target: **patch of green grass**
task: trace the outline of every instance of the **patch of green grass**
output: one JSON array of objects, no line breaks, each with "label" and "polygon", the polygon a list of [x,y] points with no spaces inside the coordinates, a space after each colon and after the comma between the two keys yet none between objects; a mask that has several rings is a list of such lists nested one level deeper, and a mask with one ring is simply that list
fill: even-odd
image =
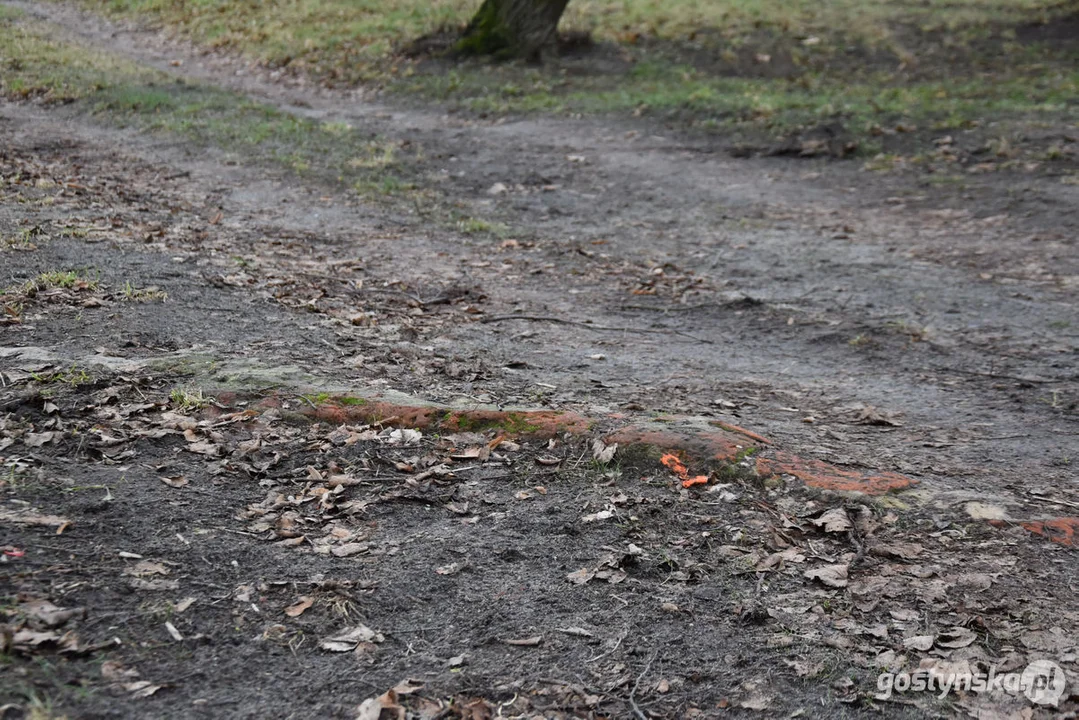
[{"label": "patch of green grass", "polygon": [[138,77],[146,73],[133,64],[102,52],[76,47],[52,38],[46,27],[39,23],[20,21],[21,15],[0,14],[0,95],[17,98],[39,98],[47,102],[68,102],[91,95],[107,85],[116,76]]},{"label": "patch of green grass", "polygon": [[67,720],[67,716],[56,711],[53,700],[49,697],[40,695],[34,690],[28,698],[25,717],[29,720]]},{"label": "patch of green grass", "polygon": [[82,282],[86,282],[91,288],[97,287],[97,281],[83,281],[81,274],[77,271],[48,271],[40,274],[33,282],[37,284],[40,288],[48,288],[53,287],[69,289],[74,287]]},{"label": "patch of green grass", "polygon": [[461,232],[470,235],[484,234],[493,235],[499,237],[504,237],[508,235],[510,231],[509,227],[503,223],[487,221],[479,218],[470,217],[461,220],[457,222],[457,229]]},{"label": "patch of green grass", "polygon": [[43,384],[56,384],[56,383],[69,385],[74,388],[83,385],[92,384],[94,380],[93,376],[85,369],[73,364],[71,367],[66,370],[53,373],[31,373],[31,378],[36,382]]},{"label": "patch of green grass", "polygon": [[539,431],[540,427],[533,423],[528,422],[528,420],[516,413],[508,413],[505,422],[501,425],[506,431],[512,435],[531,434]]},{"label": "patch of green grass", "polygon": [[929,185],[938,187],[943,186],[951,186],[964,187],[968,179],[964,175],[950,174],[932,174],[926,180]]},{"label": "patch of green grass", "polygon": [[200,409],[209,405],[215,401],[215,398],[206,396],[201,388],[177,387],[172,390],[169,398],[172,405],[181,412],[188,412]]},{"label": "patch of green grass", "polygon": [[383,196],[390,197],[415,190],[416,186],[412,183],[403,181],[394,175],[385,175],[378,179],[361,179],[352,183],[352,189],[358,195],[368,198]]},{"label": "patch of green grass", "polygon": [[459,413],[447,412],[442,420],[443,424],[450,424],[457,430],[465,432],[477,432],[490,429],[496,429],[504,431],[512,435],[536,433],[540,430],[539,426],[528,422],[526,418],[516,413],[509,413],[504,419],[490,418],[477,418],[465,413]]},{"label": "patch of green grass", "polygon": [[36,232],[34,228],[23,228],[13,235],[0,235],[0,250],[30,250],[37,249],[33,239],[40,233]]},{"label": "patch of green grass", "polygon": [[864,334],[859,334],[848,341],[848,345],[856,348],[871,345],[873,342],[872,338]]},{"label": "patch of green grass", "polygon": [[372,151],[373,144],[351,129],[296,117],[230,93],[207,87],[169,81],[165,87],[151,86],[105,88],[95,98],[98,112],[154,130],[185,136],[201,144],[223,147],[244,157],[273,162],[299,173],[315,173],[326,178],[342,181],[364,194],[373,191],[384,196],[407,188],[407,184],[385,172],[386,165],[397,161],[388,157],[384,149]]},{"label": "patch of green grass", "polygon": [[80,291],[85,290],[94,291],[100,286],[96,271],[91,277],[88,270],[56,270],[44,272],[20,285],[7,288],[0,292],[0,296],[19,296],[23,298],[33,298],[40,292],[55,288]]},{"label": "patch of green grass", "polygon": [[[397,144],[376,141],[365,144],[360,154],[347,161],[348,166],[355,168],[376,169],[382,169],[394,166],[397,162]],[[339,136],[347,135],[353,129],[349,126],[343,126],[345,129],[337,129],[338,124],[330,124],[323,127],[327,132]]]},{"label": "patch of green grass", "polygon": [[901,73],[883,71],[848,77],[831,77],[821,72],[790,78],[719,77],[693,67],[659,59],[640,63],[615,83],[604,77],[563,79],[554,87],[539,81],[506,94],[497,82],[511,69],[479,66],[469,73],[459,73],[456,80],[442,76],[415,76],[406,85],[411,91],[435,97],[453,98],[473,112],[500,114],[548,110],[571,113],[629,113],[679,119],[703,128],[774,136],[789,134],[838,121],[853,138],[863,142],[866,153],[873,148],[872,137],[893,126],[934,133],[975,126],[985,118],[1019,119],[1035,116],[1065,118],[1079,90],[1079,70],[1062,68],[1030,76],[1020,73],[989,74],[971,73],[965,78],[910,80]]},{"label": "patch of green grass", "polygon": [[162,302],[166,300],[168,296],[166,292],[154,286],[143,288],[138,288],[128,280],[124,285],[121,291],[121,298],[126,301],[135,302],[151,302],[158,301]]},{"label": "patch of green grass", "polygon": [[321,392],[316,394],[306,395],[300,397],[314,407],[330,404],[335,404],[347,407],[354,407],[366,405],[368,401],[366,399],[347,395],[341,396],[336,396],[326,392]]},{"label": "patch of green grass", "polygon": [[[418,63],[396,52],[427,33],[460,31],[479,5],[477,0],[295,0],[281,3],[227,2],[220,0],[82,0],[90,7],[164,24],[207,46],[241,52],[266,64],[313,76],[331,85],[365,83],[448,101],[480,114],[601,112],[655,115],[749,139],[795,135],[818,126],[838,123],[865,156],[876,154],[882,142],[873,137],[896,124],[915,125],[924,135],[983,124],[989,119],[1066,118],[1079,88],[1079,50],[1018,38],[1016,27],[1052,21],[1068,10],[1050,0],[980,0],[974,3],[931,0],[916,4],[871,0],[573,0],[562,22],[563,30],[588,32],[608,46],[597,53],[597,65],[615,63],[619,70],[595,70],[587,58],[575,65],[571,75],[559,61],[540,69],[469,61],[450,69],[443,63]],[[389,180],[364,179],[355,186],[366,195],[391,195],[398,191]],[[360,168],[385,168],[395,163],[393,151],[358,156]]]},{"label": "patch of green grass", "polygon": [[[599,40],[634,45],[645,39],[684,43],[707,48],[736,48],[764,34],[791,37],[805,53],[843,52],[846,46],[830,41],[841,34],[848,45],[898,44],[897,27],[912,28],[920,32],[977,30],[990,23],[1013,24],[1050,20],[1056,6],[1048,0],[991,0],[957,3],[946,0],[927,0],[920,4],[899,4],[883,0],[684,0],[676,3],[659,0],[575,0],[570,3],[561,26],[565,30],[588,31]],[[86,5],[126,16],[137,16],[177,28],[191,38],[214,47],[239,50],[270,65],[291,67],[331,79],[352,82],[400,69],[402,64],[392,53],[419,37],[439,30],[454,32],[464,27],[479,6],[478,0],[290,0],[281,3],[229,2],[222,0],[83,0]]]},{"label": "patch of green grass", "polygon": [[389,196],[411,191],[415,186],[402,177],[410,161],[396,144],[362,135],[344,123],[313,121],[288,114],[239,95],[204,85],[183,82],[168,74],[138,67],[87,48],[54,40],[56,30],[46,23],[30,22],[0,22],[0,48],[12,48],[12,56],[0,60],[0,94],[18,98],[38,96],[57,101],[80,102],[103,119],[123,125],[182,136],[203,145],[214,145],[255,161],[270,162],[301,173],[314,173],[327,180],[337,181],[365,196]]}]

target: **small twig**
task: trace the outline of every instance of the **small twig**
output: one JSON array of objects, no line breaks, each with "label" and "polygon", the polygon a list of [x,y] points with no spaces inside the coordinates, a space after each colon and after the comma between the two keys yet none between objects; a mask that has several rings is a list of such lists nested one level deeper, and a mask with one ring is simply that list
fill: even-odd
[{"label": "small twig", "polygon": [[83,632],[103,621],[122,616],[127,616],[119,622],[126,623],[136,619],[154,615],[163,614],[163,610],[159,608],[151,610],[137,612],[119,611],[98,614],[93,617],[89,618],[85,622],[78,626],[78,630]]},{"label": "small twig", "polygon": [[627,627],[617,639],[613,647],[608,651],[599,655],[597,655],[587,660],[586,663],[591,663],[608,656],[615,652],[628,634],[628,629]]},{"label": "small twig", "polygon": [[929,372],[947,372],[957,374],[994,379],[1010,380],[1035,384],[1048,384],[1064,382],[1064,380],[1025,377],[989,372],[972,371],[954,368],[950,368],[930,369],[926,368],[922,371]]},{"label": "small twig", "polygon": [[339,346],[324,338],[318,338],[319,341],[334,351],[338,353],[344,357],[350,353]]},{"label": "small twig", "polygon": [[631,690],[629,697],[629,702],[636,716],[641,720],[648,720],[634,699],[642,679],[648,672],[659,651],[654,651],[642,671],[637,677]]},{"label": "small twig", "polygon": [[1079,508],[1079,503],[1075,503],[1058,499],[1044,497],[1032,496],[1047,503],[1059,505],[1072,508]]},{"label": "small twig", "polygon": [[570,320],[549,316],[538,316],[518,314],[511,314],[484,318],[480,321],[484,324],[514,320],[545,322],[575,326],[601,331],[661,334],[674,334],[689,338],[697,342],[708,344],[713,344],[712,340],[704,339],[675,329],[658,329],[597,325],[590,323]]},{"label": "small twig", "polygon": [[213,529],[214,529],[231,533],[253,537],[261,537],[260,534],[247,531],[238,530],[219,526],[214,526]]}]

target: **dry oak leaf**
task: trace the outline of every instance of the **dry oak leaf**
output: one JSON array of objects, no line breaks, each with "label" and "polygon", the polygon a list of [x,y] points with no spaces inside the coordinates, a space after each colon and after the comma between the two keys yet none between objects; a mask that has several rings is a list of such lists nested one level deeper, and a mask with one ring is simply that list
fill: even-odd
[{"label": "dry oak leaf", "polygon": [[833,508],[823,513],[818,517],[810,521],[815,525],[822,528],[826,532],[845,532],[853,528],[848,513],[843,508]]},{"label": "dry oak leaf", "polygon": [[935,636],[931,635],[921,635],[904,638],[903,643],[904,647],[921,651],[927,651],[931,649],[935,640]]},{"label": "dry oak leaf", "polygon": [[827,587],[840,588],[846,587],[848,583],[848,574],[849,566],[845,564],[834,564],[808,570],[802,574],[808,579],[814,579],[818,580]]},{"label": "dry oak leaf", "polygon": [[364,625],[358,625],[319,642],[319,648],[331,652],[348,652],[357,648],[361,643],[384,642],[384,636]]},{"label": "dry oak leaf", "polygon": [[977,634],[965,627],[955,626],[945,630],[938,635],[935,642],[936,646],[946,648],[962,648],[973,644],[977,638]]}]

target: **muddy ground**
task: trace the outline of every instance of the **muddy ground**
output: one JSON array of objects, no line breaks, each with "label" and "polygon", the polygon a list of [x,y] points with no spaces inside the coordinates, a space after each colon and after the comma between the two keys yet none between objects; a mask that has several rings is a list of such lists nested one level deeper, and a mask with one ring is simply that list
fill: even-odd
[{"label": "muddy ground", "polygon": [[[1061,716],[1076,712],[1076,507],[1079,187],[1044,172],[976,174],[962,191],[927,185],[918,176],[867,174],[858,162],[730,157],[718,139],[603,118],[491,121],[279,81],[256,69],[54,5],[30,6],[75,38],[172,73],[238,90],[281,108],[424,149],[413,171],[455,208],[505,222],[503,233],[465,233],[427,208],[359,199],[338,186],[169,136],[114,127],[75,106],[0,103],[0,231],[5,310],[0,329],[4,656],[0,702],[5,717],[376,717],[367,701],[396,686],[412,717]],[[1070,686],[1054,707],[1001,693],[878,694],[877,674],[916,667],[1021,669],[1036,658],[1059,663]],[[737,449],[717,459],[695,429],[712,421],[752,430],[724,435]],[[670,449],[710,482],[686,487],[658,458]],[[645,444],[603,452],[627,426],[647,428]],[[892,478],[895,492],[880,495],[871,478]],[[371,413],[370,404],[388,399],[398,411]],[[436,406],[420,424],[407,407]],[[478,411],[515,410],[494,420]]]}]

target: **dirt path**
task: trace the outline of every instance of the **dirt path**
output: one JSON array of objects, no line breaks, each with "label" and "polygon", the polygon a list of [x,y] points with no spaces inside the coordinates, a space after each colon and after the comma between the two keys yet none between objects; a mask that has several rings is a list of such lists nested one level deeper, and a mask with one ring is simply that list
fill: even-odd
[{"label": "dirt path", "polygon": [[[159,716],[219,716],[236,703],[260,717],[277,704],[327,694],[319,716],[348,716],[350,706],[411,676],[458,698],[458,716],[471,695],[504,702],[518,693],[531,699],[513,711],[682,716],[739,706],[743,712],[791,712],[825,701],[832,716],[878,711],[851,701],[844,668],[882,653],[864,646],[877,630],[868,615],[917,607],[929,613],[891,632],[912,638],[918,622],[968,630],[972,614],[1006,618],[989,632],[999,659],[1021,635],[1002,631],[1034,583],[1046,590],[1030,607],[1059,616],[1021,629],[1047,635],[1018,646],[1067,656],[1074,639],[1075,601],[1061,607],[1076,573],[1072,553],[1027,533],[1057,521],[1069,544],[1079,492],[1074,460],[1079,451],[1079,253],[1075,245],[1079,188],[1039,175],[981,178],[961,196],[842,163],[728,157],[716,140],[602,118],[483,121],[422,107],[313,88],[84,15],[63,4],[12,3],[63,27],[72,37],[179,76],[238,90],[292,113],[339,122],[424,153],[418,172],[463,213],[505,222],[506,238],[463,234],[415,209],[364,204],[326,183],[243,162],[167,137],[107,127],[76,110],[0,104],[7,168],[41,174],[45,195],[63,177],[84,189],[43,204],[4,202],[0,218],[6,230],[38,226],[53,237],[29,253],[5,253],[5,283],[59,268],[97,267],[101,288],[44,292],[70,311],[48,312],[31,296],[21,325],[4,326],[5,347],[37,348],[7,355],[8,383],[43,369],[121,358],[93,391],[113,388],[123,404],[167,391],[188,373],[257,404],[253,393],[271,388],[394,390],[434,404],[548,408],[589,417],[697,416],[763,432],[783,452],[863,473],[899,473],[921,484],[898,503],[912,512],[901,522],[882,504],[871,522],[848,507],[849,522],[810,558],[840,558],[845,538],[881,537],[879,553],[852,604],[861,611],[821,625],[822,589],[795,572],[765,583],[767,571],[804,562],[787,553],[821,530],[811,520],[830,506],[810,489],[736,488],[755,509],[638,481],[647,464],[625,459],[621,476],[583,462],[588,446],[523,443],[521,461],[483,470],[453,490],[430,480],[408,491],[378,486],[379,510],[332,542],[336,519],[296,518],[308,530],[283,532],[274,494],[282,483],[329,513],[310,486],[340,473],[415,464],[449,449],[371,429],[343,437],[263,418],[246,434],[216,427],[236,406],[188,427],[158,406],[123,416],[141,473],[184,477],[202,496],[168,486],[133,488],[118,503],[69,502],[60,514],[95,513],[102,546],[155,537],[140,554],[166,563],[133,569],[109,550],[113,570],[143,583],[193,574],[185,527],[205,528],[208,611],[196,641],[178,642],[165,660],[146,649],[123,658],[186,701]],[[83,447],[45,445],[20,460],[22,470],[68,477],[76,487],[111,487],[124,460],[95,449],[100,466],[77,461]],[[263,487],[222,486],[212,464],[193,469],[155,431],[192,431]],[[927,533],[937,538],[886,607],[867,607],[907,544]],[[379,634],[350,642],[361,662],[344,669],[310,640],[361,620]],[[259,605],[301,605],[304,597],[329,614],[305,631],[261,621]],[[215,700],[174,676],[207,651],[226,678]],[[51,432],[48,396],[20,393],[4,400],[36,433]],[[273,528],[279,542],[318,536],[300,568],[288,567],[256,537]],[[754,654],[782,635],[771,623],[807,638],[786,665]],[[988,517],[1028,520],[1027,528],[968,527],[971,500],[986,504]],[[581,535],[579,518],[608,508],[626,524]],[[168,304],[124,302],[127,286],[163,288]],[[75,381],[63,412],[93,423]],[[173,515],[161,534],[141,509],[165,502]],[[245,663],[266,664],[257,686],[241,694]],[[247,445],[253,436],[278,449],[263,467]],[[565,594],[566,574],[583,569],[612,584],[586,580]],[[740,532],[761,541],[761,551],[728,550]],[[233,624],[235,653],[208,631]],[[554,452],[566,476],[545,476],[545,452]],[[240,530],[237,513],[248,523],[272,512],[276,524]],[[949,544],[971,532],[982,554]],[[471,538],[464,522],[480,522],[486,539]],[[837,663],[831,675],[795,664]],[[305,669],[278,685],[296,656]],[[90,228],[75,237],[58,237],[57,227]],[[1005,596],[999,608],[967,592]],[[482,445],[493,438],[463,437],[457,445]],[[94,602],[124,602],[101,589]],[[130,527],[108,527],[113,512]]]},{"label": "dirt path", "polygon": [[[993,179],[965,197],[933,197],[903,181],[877,181],[851,165],[734,160],[703,140],[656,136],[655,130],[596,121],[528,120],[488,123],[277,83],[236,62],[192,54],[180,46],[87,19],[63,4],[33,7],[79,36],[165,70],[241,90],[290,111],[337,121],[424,149],[451,199],[488,209],[536,241],[535,253],[498,253],[515,270],[474,268],[491,251],[451,237],[394,249],[400,260],[386,275],[420,266],[420,276],[439,271],[438,250],[449,251],[455,276],[470,274],[493,302],[525,312],[614,326],[649,326],[655,322],[711,340],[716,344],[634,342],[553,326],[505,329],[488,326],[459,339],[509,361],[526,356],[538,380],[589,395],[605,406],[633,400],[663,412],[705,411],[716,397],[773,396],[752,409],[752,425],[805,446],[821,446],[822,424],[842,424],[840,408],[862,403],[902,416],[905,430],[842,438],[844,459],[903,470],[949,483],[948,475],[963,475],[960,486],[990,493],[1016,478],[1058,475],[1055,466],[1074,442],[1079,275],[1079,252],[1075,251],[1076,189],[1049,178]],[[284,228],[318,232],[329,237],[356,226],[358,211],[327,208],[315,226],[301,201],[283,213],[276,195],[257,187],[225,190],[219,202],[229,222],[240,226],[271,210]],[[602,364],[588,363],[587,375],[617,391],[599,394],[577,378],[598,343],[619,348]],[[949,437],[947,458],[917,446]],[[636,285],[657,284],[658,296],[628,294]],[[536,337],[500,342],[526,328],[539,332]],[[499,196],[486,194],[498,182],[511,190]],[[557,191],[536,193],[537,178]]]}]

